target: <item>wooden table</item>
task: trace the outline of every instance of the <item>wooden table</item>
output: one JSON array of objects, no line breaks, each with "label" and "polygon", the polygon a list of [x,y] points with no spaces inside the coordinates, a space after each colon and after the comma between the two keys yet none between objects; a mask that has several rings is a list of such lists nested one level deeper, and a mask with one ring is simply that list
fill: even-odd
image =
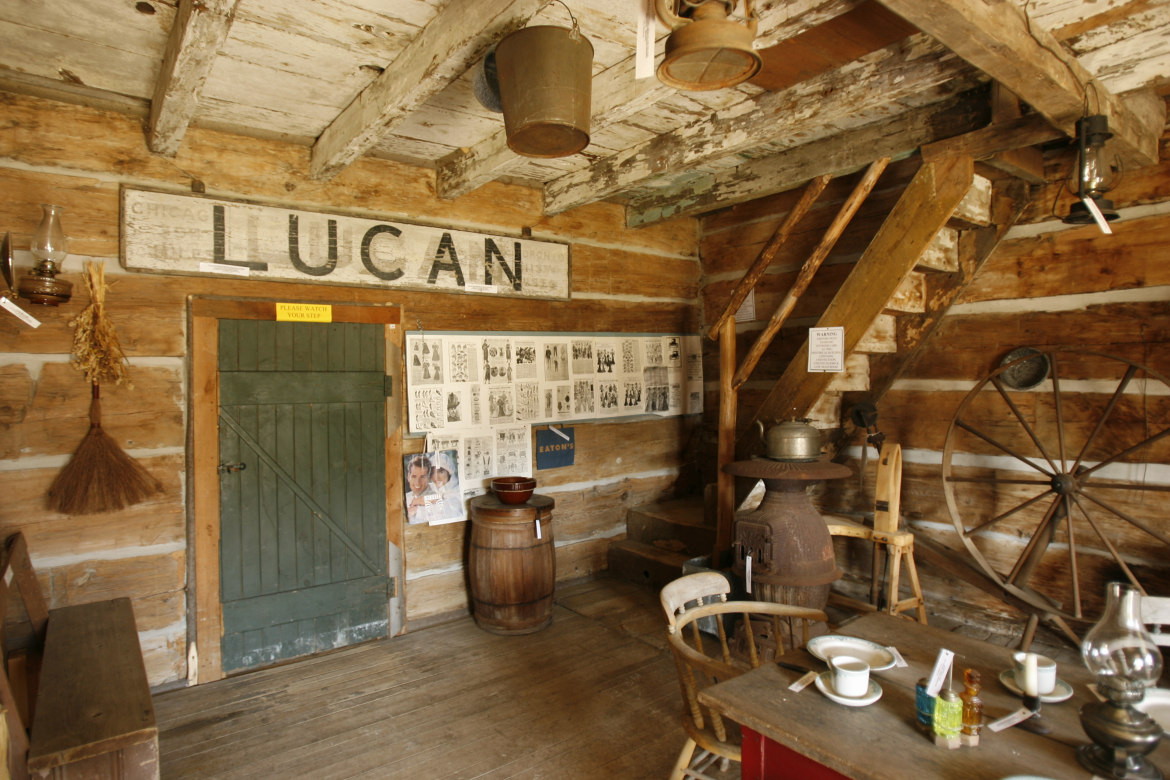
[{"label": "wooden table", "polygon": [[[909,666],[874,673],[884,692],[876,704],[855,709],[831,702],[812,685],[797,694],[787,689],[801,674],[769,664],[700,692],[700,700],[723,715],[836,772],[858,780],[953,780],[999,780],[1017,774],[1035,774],[1060,780],[1088,780],[1092,775],[1076,762],[1075,747],[1088,742],[1078,719],[1079,706],[1096,700],[1086,686],[1093,678],[1083,666],[1060,665],[1057,676],[1074,686],[1074,696],[1064,703],[1043,705],[1042,714],[1054,725],[1053,733],[1042,737],[1013,727],[995,734],[984,727],[979,747],[952,750],[936,746],[916,728],[915,685],[920,678],[928,676],[941,646],[955,651],[956,688],[964,668],[974,668],[982,673],[985,720],[989,722],[1021,707],[1021,700],[1009,693],[998,679],[999,672],[1010,667],[1012,650],[900,618],[874,613],[846,625],[838,632],[897,647]],[[827,667],[803,650],[784,656],[789,662],[819,670]],[[1151,757],[1163,771],[1170,770],[1170,746],[1164,742]]]}]

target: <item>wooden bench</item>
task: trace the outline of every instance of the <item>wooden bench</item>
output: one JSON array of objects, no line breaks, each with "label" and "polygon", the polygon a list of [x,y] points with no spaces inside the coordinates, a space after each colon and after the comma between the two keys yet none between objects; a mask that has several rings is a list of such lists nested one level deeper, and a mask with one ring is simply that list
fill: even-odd
[{"label": "wooden bench", "polygon": [[[123,598],[46,610],[22,535],[10,538],[8,559],[0,569],[0,604],[6,604],[8,587],[15,576],[43,651],[39,664],[39,683],[35,675],[26,684],[10,686],[7,675],[0,675],[0,702],[7,711],[12,776],[18,778],[37,777],[58,780],[156,780],[159,776],[157,727],[130,599]],[[27,688],[29,700],[22,708],[12,691]],[[31,712],[31,741],[18,713]]]}]

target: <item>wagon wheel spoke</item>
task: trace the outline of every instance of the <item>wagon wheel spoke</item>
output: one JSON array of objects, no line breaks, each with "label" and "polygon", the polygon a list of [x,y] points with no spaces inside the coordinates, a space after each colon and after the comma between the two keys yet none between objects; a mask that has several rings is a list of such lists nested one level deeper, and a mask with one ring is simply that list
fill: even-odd
[{"label": "wagon wheel spoke", "polygon": [[1096,534],[1106,546],[1114,559],[1122,569],[1130,581],[1142,594],[1146,595],[1145,590],[1138,581],[1116,548],[1099,527],[1077,495],[1073,493],[1072,498]]},{"label": "wagon wheel spoke", "polygon": [[[1054,403],[1058,441],[1058,452],[1060,465],[1058,471],[1063,471],[1067,464],[1065,454],[1065,440],[1063,426],[1063,419],[1059,379],[1059,372],[1056,352],[1053,352],[1050,357],[1053,386]],[[1078,596],[1077,617],[1080,618],[1079,600]],[[1069,503],[1068,507],[1071,519],[1071,506]],[[1074,579],[1075,577],[1075,558],[1074,560]],[[1070,521],[1070,533],[1071,531],[1071,520]]]},{"label": "wagon wheel spoke", "polygon": [[1079,493],[1089,500],[1097,504],[1108,511],[1158,539],[1166,545],[1170,546],[1170,537],[1152,528],[1145,523],[1120,510],[1108,503],[1082,489]]},{"label": "wagon wheel spoke", "polygon": [[1056,509],[1061,502],[1062,497],[1058,495],[1049,507],[1013,568],[1006,581],[1009,585],[1014,584],[1023,567],[1042,535],[1046,533],[1048,526],[1052,519]]},{"label": "wagon wheel spoke", "polygon": [[980,438],[1027,465],[1031,468],[1045,474],[1050,477],[1055,475],[1042,467],[1037,465],[1023,456],[989,436],[979,431],[962,421],[956,421],[955,424],[967,431]]},{"label": "wagon wheel spoke", "polygon": [[996,517],[970,529],[964,531],[964,535],[970,536],[981,530],[993,525],[1030,506],[1050,495],[1055,492],[1051,489],[1042,493],[1006,512]]},{"label": "wagon wheel spoke", "polygon": [[1170,434],[1170,427],[1161,432],[1152,436],[1120,453],[1117,454],[1080,473],[1078,477],[1084,478],[1090,475],[1096,471],[1133,453],[1145,447],[1153,444]]},{"label": "wagon wheel spoke", "polygon": [[947,476],[947,481],[954,483],[975,483],[998,484],[1016,484],[1039,485],[1049,485],[1051,481],[1045,480],[1004,479],[993,477],[961,477]]},{"label": "wagon wheel spoke", "polygon": [[1063,496],[1065,504],[1071,575],[1071,585],[1074,603],[1074,617],[1078,619],[1083,618],[1081,599],[1079,591],[1079,578],[1076,555],[1076,545],[1072,506],[1070,495],[1066,494]]},{"label": "wagon wheel spoke", "polygon": [[1054,473],[1058,473],[1062,470],[1057,468],[1055,464],[1045,448],[1014,402],[1011,400],[998,377],[993,377],[991,381],[1011,410],[1021,425],[1032,440],[1052,469]]},{"label": "wagon wheel spoke", "polygon": [[1098,483],[1091,482],[1087,483],[1081,483],[1082,488],[1105,489],[1115,489],[1138,490],[1160,492],[1170,492],[1170,485],[1153,485],[1133,483]]},{"label": "wagon wheel spoke", "polygon": [[1107,419],[1123,395],[1127,386],[1136,373],[1138,367],[1130,365],[1118,387],[1106,408],[1103,412],[1094,429],[1086,441],[1070,473],[1075,473],[1103,427]]}]

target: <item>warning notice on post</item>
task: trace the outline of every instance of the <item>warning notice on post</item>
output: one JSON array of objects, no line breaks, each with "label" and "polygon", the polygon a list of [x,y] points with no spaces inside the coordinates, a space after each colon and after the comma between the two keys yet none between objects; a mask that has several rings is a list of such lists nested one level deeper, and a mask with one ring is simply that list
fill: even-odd
[{"label": "warning notice on post", "polygon": [[830,372],[835,373],[844,371],[844,328],[839,326],[823,328],[809,328],[808,372]]},{"label": "warning notice on post", "polygon": [[283,322],[309,322],[328,323],[332,322],[332,305],[295,303],[278,303],[276,305],[276,320]]}]

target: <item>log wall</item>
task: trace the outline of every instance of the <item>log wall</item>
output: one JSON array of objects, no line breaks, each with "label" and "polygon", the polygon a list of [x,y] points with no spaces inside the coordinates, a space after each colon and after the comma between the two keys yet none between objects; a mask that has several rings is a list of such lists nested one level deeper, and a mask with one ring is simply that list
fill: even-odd
[{"label": "log wall", "polygon": [[[189,295],[402,304],[405,323],[435,330],[694,332],[698,329],[698,263],[696,221],[686,218],[637,231],[626,229],[622,207],[600,202],[550,218],[542,217],[539,191],[493,183],[450,203],[434,197],[434,172],[365,157],[328,184],[308,178],[308,148],[191,128],[176,159],[148,154],[139,121],[121,115],[0,93],[0,190],[0,229],[11,231],[19,270],[33,264],[26,250],[44,202],[65,206],[63,224],[71,243],[65,278],[75,283],[73,300],[58,309],[31,307],[44,324],[36,331],[0,313],[0,432],[0,536],[22,529],[52,607],[125,595],[133,599],[152,686],[184,679],[195,566],[217,564],[194,560],[189,537],[187,300]],[[534,301],[271,282],[132,274],[118,268],[120,184],[188,192],[199,181],[210,195],[514,235],[529,227],[534,237],[566,241],[572,244],[572,301]],[[537,474],[542,491],[556,498],[557,579],[578,579],[605,568],[607,542],[624,535],[626,507],[674,496],[696,459],[691,440],[699,421],[692,417],[577,425],[576,466]],[[68,323],[88,302],[78,273],[85,258],[105,258],[112,287],[106,301],[131,365],[134,389],[103,389],[103,426],[164,484],[164,492],[150,503],[117,513],[76,518],[57,515],[45,509],[44,491],[88,429],[88,389],[83,377],[67,364],[73,330]],[[409,621],[416,625],[468,610],[463,567],[466,524],[407,527],[405,592]],[[404,452],[422,451],[423,438],[406,437]]]},{"label": "log wall", "polygon": [[[925,345],[917,360],[879,403],[879,428],[905,449],[902,513],[912,528],[966,555],[946,504],[941,476],[944,441],[953,416],[967,393],[1018,346],[1087,348],[1143,363],[1164,374],[1170,373],[1170,269],[1163,250],[1170,230],[1170,162],[1128,174],[1114,195],[1124,215],[1109,237],[1094,227],[1067,227],[1049,215],[1058,188],[1035,188],[1025,215],[983,267]],[[795,353],[914,171],[912,159],[891,165],[794,312],[791,320],[739,393],[739,432]],[[704,323],[715,320],[736,282],[801,193],[792,191],[707,215],[701,222],[702,295]],[[1083,355],[1061,365],[1064,426],[1069,450],[1078,452],[1126,367],[1119,362]],[[1087,456],[1090,461],[1110,456],[1170,426],[1170,388],[1158,381],[1136,382]],[[853,183],[845,180],[831,184],[757,289],[757,317],[768,318],[821,230]],[[830,427],[857,401],[868,397],[865,369],[877,376],[909,335],[898,314],[913,310],[913,303],[892,314],[877,342],[838,384],[841,393],[815,410],[815,424]],[[1099,510],[1093,517],[1153,594],[1170,595],[1166,545],[1128,523]],[[1020,616],[996,599],[920,563],[931,609],[982,623],[1020,622]],[[1104,582],[1123,575],[1101,538],[1080,518],[1074,525],[1086,614],[1097,612]],[[978,541],[982,553],[1002,571],[1011,568],[1044,513],[1029,508],[1006,520]],[[973,436],[958,439],[956,475],[971,477],[1028,478],[1027,469]],[[1012,413],[993,390],[976,398],[966,419],[1031,457],[1037,452],[1020,428],[1013,428]],[[855,478],[824,485],[813,492],[822,510],[859,516],[872,512],[876,453],[871,450],[864,492]],[[1024,486],[981,486],[960,490],[960,507],[968,519],[998,515],[1040,492]],[[1031,583],[1072,609],[1067,533],[1063,525]],[[1157,531],[1169,532],[1166,492],[1109,491],[1115,507]],[[1170,485],[1170,448],[1164,440],[1127,458],[1127,481]],[[1055,413],[1050,386],[1011,395],[1023,414],[1055,451]],[[718,404],[718,343],[705,339],[707,382],[703,431],[704,463],[713,463]],[[847,575],[840,586],[854,595],[868,594],[871,561],[868,545],[838,539],[838,557]],[[741,360],[762,322],[738,325],[737,351]],[[1068,162],[1058,153],[1049,159],[1050,179],[1062,175]],[[856,438],[846,461],[856,472],[861,466]],[[1068,196],[1057,204],[1059,214],[1068,210]]]}]

